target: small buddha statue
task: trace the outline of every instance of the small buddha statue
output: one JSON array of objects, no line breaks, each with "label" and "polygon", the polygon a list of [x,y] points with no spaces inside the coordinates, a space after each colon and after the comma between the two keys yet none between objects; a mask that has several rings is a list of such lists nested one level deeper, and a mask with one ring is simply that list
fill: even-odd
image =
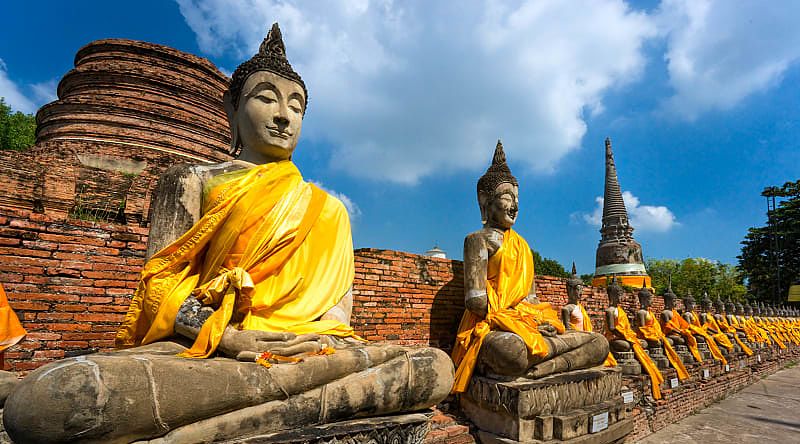
[{"label": "small buddha statue", "polygon": [[572,268],[572,274],[567,280],[566,284],[568,300],[567,305],[563,306],[561,310],[561,320],[567,329],[582,331],[592,331],[591,322],[584,308],[580,303],[580,297],[584,287],[584,283],[577,275],[575,264],[573,261]]},{"label": "small buddha statue", "polygon": [[624,310],[620,305],[620,300],[624,291],[622,287],[616,282],[616,277],[612,275],[611,281],[607,288],[607,292],[609,300],[609,307],[605,310],[606,323],[605,334],[610,344],[611,349],[615,354],[624,370],[627,366],[626,359],[621,358],[626,354],[633,353],[640,366],[638,371],[645,370],[650,377],[652,394],[655,399],[661,399],[660,385],[664,382],[664,378],[656,364],[647,352],[648,341],[639,338],[631,325],[630,320]]},{"label": "small buddha statue", "polygon": [[675,310],[677,297],[673,291],[671,285],[671,276],[668,281],[668,287],[663,296],[664,304],[664,308],[660,315],[660,319],[662,327],[666,334],[668,339],[675,345],[686,346],[686,341],[679,331],[681,330],[676,331],[675,329],[666,327],[678,321],[672,321],[673,317],[678,316],[676,309]]},{"label": "small buddha statue", "polygon": [[462,318],[452,356],[457,368],[453,392],[458,393],[465,390],[475,369],[488,376],[538,378],[557,373],[600,365],[608,355],[608,344],[601,334],[585,331],[566,330],[557,313],[548,303],[542,303],[536,295],[532,254],[527,242],[512,229],[519,212],[518,182],[507,165],[502,143],[498,140],[491,165],[478,181],[477,194],[483,228],[466,236],[464,246],[465,312]]},{"label": "small buddha statue", "polygon": [[21,382],[5,403],[4,424],[14,442],[126,442],[162,438],[167,442],[204,442],[307,427],[358,417],[418,410],[437,404],[449,394],[454,371],[449,356],[437,349],[368,344],[356,337],[350,324],[354,262],[349,220],[342,202],[305,180],[291,160],[299,137],[308,99],[305,84],[288,62],[279,27],[275,23],[254,57],[238,67],[223,98],[232,132],[232,150],[241,152],[238,159],[219,165],[173,166],[160,180],[153,211],[148,258],[128,313],[117,335],[117,345],[125,350],[65,359],[39,368]]},{"label": "small buddha statue", "polygon": [[684,380],[689,378],[689,374],[684,365],[682,360],[675,350],[670,340],[666,337],[661,328],[659,321],[650,309],[653,296],[643,280],[642,286],[638,294],[640,304],[640,308],[636,316],[638,333],[640,337],[647,341],[651,357],[663,356],[666,355],[666,362],[661,366],[665,367],[667,363],[676,369],[679,379]]}]

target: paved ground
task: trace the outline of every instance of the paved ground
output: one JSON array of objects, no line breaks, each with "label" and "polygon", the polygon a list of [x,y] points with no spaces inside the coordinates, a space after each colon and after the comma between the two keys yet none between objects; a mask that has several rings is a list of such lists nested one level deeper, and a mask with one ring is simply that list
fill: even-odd
[{"label": "paved ground", "polygon": [[638,442],[640,444],[690,444],[694,443],[711,444],[719,443],[734,444],[800,443],[800,366],[780,371],[750,386],[720,402],[663,429]]}]

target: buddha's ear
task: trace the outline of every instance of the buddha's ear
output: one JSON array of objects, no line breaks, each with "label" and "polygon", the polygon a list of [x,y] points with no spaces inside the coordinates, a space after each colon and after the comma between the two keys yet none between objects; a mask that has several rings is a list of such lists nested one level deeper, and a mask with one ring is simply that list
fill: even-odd
[{"label": "buddha's ear", "polygon": [[230,91],[228,89],[223,95],[223,103],[230,127],[231,131],[231,144],[229,154],[234,155],[236,152],[240,144],[239,137],[238,123],[236,119],[237,114],[232,102]]},{"label": "buddha's ear", "polygon": [[482,191],[478,191],[478,201],[481,214],[481,218],[482,224],[486,224],[488,220],[488,215],[486,209],[486,207],[489,201],[489,196],[486,192]]}]

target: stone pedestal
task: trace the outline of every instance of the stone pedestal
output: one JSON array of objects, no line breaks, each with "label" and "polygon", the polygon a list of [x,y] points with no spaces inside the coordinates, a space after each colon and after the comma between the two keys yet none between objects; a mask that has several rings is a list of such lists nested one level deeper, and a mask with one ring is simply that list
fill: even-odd
[{"label": "stone pedestal", "polygon": [[360,444],[364,443],[379,444],[421,444],[429,430],[429,421],[432,413],[422,413],[366,418],[308,427],[227,441],[228,443],[255,444],[285,444],[294,443],[317,444]]},{"label": "stone pedestal", "polygon": [[676,352],[684,365],[690,365],[694,363],[694,359],[690,352],[688,347],[684,345],[676,345],[673,347]]},{"label": "stone pedestal", "polygon": [[616,360],[624,375],[632,375],[636,376],[642,374],[642,368],[640,363],[636,360],[634,352],[614,352],[613,354]]},{"label": "stone pedestal", "polygon": [[704,361],[708,360],[713,359],[713,357],[711,353],[707,343],[705,342],[697,341],[697,346],[700,353]]},{"label": "stone pedestal", "polygon": [[647,353],[658,368],[662,370],[670,368],[670,363],[663,350],[661,347],[655,347],[647,349]]},{"label": "stone pedestal", "polygon": [[627,418],[623,400],[620,396],[622,369],[597,367],[590,369],[573,371],[535,380],[521,379],[505,382],[479,376],[474,376],[467,391],[461,395],[461,407],[465,414],[481,431],[481,442],[486,443],[593,443],[598,444],[615,442],[634,430],[632,420]]}]

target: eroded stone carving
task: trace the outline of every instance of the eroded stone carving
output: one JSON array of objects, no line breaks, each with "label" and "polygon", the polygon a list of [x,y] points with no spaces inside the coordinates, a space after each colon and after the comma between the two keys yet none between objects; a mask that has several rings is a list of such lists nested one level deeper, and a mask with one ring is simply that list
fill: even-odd
[{"label": "eroded stone carving", "polygon": [[125,442],[154,439],[158,442],[216,442],[333,422],[357,416],[383,415],[423,409],[444,399],[452,387],[453,362],[438,349],[366,344],[354,338],[349,322],[352,301],[353,255],[348,216],[341,202],[304,180],[290,160],[300,134],[307,101],[305,86],[286,60],[280,29],[275,24],[256,55],[237,69],[224,99],[233,136],[232,150],[241,152],[237,160],[216,165],[175,166],[162,179],[155,205],[149,252],[154,253],[143,270],[142,280],[116,341],[129,349],[62,360],[33,371],[9,396],[3,418],[8,433],[16,443],[79,441]]}]

